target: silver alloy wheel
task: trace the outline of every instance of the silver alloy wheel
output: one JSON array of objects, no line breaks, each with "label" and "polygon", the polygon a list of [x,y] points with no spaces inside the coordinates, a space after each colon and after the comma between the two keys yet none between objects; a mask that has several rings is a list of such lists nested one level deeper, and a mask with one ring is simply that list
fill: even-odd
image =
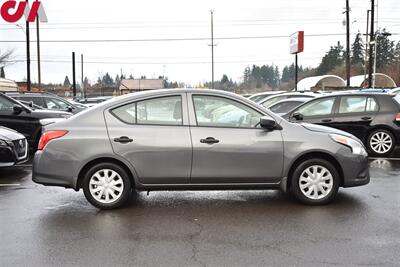
[{"label": "silver alloy wheel", "polygon": [[95,200],[101,203],[105,204],[109,204],[114,202],[118,200],[121,196],[124,188],[124,184],[123,180],[119,174],[115,171],[110,169],[101,169],[94,173],[90,179],[89,183],[89,187],[90,193]]},{"label": "silver alloy wheel", "polygon": [[333,187],[333,178],[331,172],[326,168],[320,165],[313,165],[308,167],[304,170],[300,176],[299,182],[299,186],[302,193],[306,197],[314,200],[318,200],[323,198],[327,196],[331,191]]},{"label": "silver alloy wheel", "polygon": [[370,139],[370,146],[372,150],[376,153],[380,154],[384,154],[391,150],[393,143],[393,141],[390,135],[384,132],[376,132]]}]

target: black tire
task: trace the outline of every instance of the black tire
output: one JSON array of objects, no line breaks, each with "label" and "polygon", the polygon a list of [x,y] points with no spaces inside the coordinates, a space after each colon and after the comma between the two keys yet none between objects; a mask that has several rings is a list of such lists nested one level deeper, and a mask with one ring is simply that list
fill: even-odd
[{"label": "black tire", "polygon": [[[126,203],[130,195],[131,195],[132,189],[131,181],[128,175],[124,169],[118,165],[113,163],[100,163],[95,165],[88,170],[84,176],[82,188],[85,196],[88,201],[94,206],[100,209],[115,209],[120,207]],[[103,203],[99,201],[94,197],[90,191],[90,181],[93,175],[97,172],[102,170],[111,170],[117,173],[122,180],[123,188],[122,193],[119,194],[117,199],[110,203]],[[116,191],[113,192],[116,193]]]},{"label": "black tire", "polygon": [[[293,173],[291,178],[290,191],[298,201],[308,205],[324,205],[332,202],[337,194],[340,182],[340,177],[337,169],[331,163],[323,159],[315,159],[309,159],[304,161],[297,166]],[[307,169],[313,166],[321,166],[327,169],[330,173],[332,177],[332,187],[327,195],[318,199],[313,199],[309,197],[300,189],[300,185],[299,181],[303,172]],[[317,191],[317,194],[321,193],[322,196],[322,192]]]},{"label": "black tire", "polygon": [[[371,133],[368,137],[366,145],[368,150],[368,153],[371,155],[380,157],[384,157],[388,156],[392,153],[395,148],[396,144],[395,139],[393,135],[390,131],[383,129],[378,129],[371,132]],[[392,142],[391,144],[391,148],[383,153],[380,153],[373,148],[371,143],[373,136],[380,133],[384,134],[390,138]]]}]

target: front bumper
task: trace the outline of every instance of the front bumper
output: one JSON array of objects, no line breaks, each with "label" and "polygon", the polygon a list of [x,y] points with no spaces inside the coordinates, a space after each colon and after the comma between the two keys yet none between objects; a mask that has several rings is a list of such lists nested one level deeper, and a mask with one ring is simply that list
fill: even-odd
[{"label": "front bumper", "polygon": [[337,157],[342,168],[343,174],[343,182],[342,187],[352,187],[365,185],[370,182],[369,166],[368,157],[366,156],[356,155],[352,154],[348,148],[342,148],[340,152]]},{"label": "front bumper", "polygon": [[0,167],[10,167],[19,164],[25,163],[29,158],[28,153],[25,153],[23,156],[19,157],[17,152],[14,147],[10,145],[11,146],[4,146],[0,147]]}]

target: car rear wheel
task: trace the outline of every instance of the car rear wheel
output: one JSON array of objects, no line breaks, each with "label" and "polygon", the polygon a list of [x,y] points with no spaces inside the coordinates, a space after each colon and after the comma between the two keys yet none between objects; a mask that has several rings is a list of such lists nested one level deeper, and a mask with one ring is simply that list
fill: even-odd
[{"label": "car rear wheel", "polygon": [[371,154],[375,156],[387,156],[391,154],[395,147],[395,141],[393,136],[389,131],[381,129],[373,131],[370,135],[369,135],[367,143],[368,149],[370,153]]},{"label": "car rear wheel", "polygon": [[338,191],[340,179],[338,172],[334,166],[328,161],[321,159],[309,159],[298,165],[293,173],[290,187],[291,191],[296,198],[298,200],[303,203],[311,205],[321,205],[330,203],[334,198]]},{"label": "car rear wheel", "polygon": [[94,166],[87,171],[84,177],[83,184],[83,189],[86,199],[94,206],[101,209],[112,209],[120,207],[126,202],[132,189],[129,177],[123,168],[113,163],[101,163]]}]

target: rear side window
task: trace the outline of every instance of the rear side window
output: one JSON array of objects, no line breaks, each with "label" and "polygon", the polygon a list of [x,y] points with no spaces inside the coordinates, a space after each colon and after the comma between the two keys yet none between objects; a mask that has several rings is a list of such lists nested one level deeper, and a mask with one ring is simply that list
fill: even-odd
[{"label": "rear side window", "polygon": [[44,107],[43,99],[40,97],[33,97],[25,96],[21,96],[19,97],[18,98],[18,99],[24,101],[29,102],[33,102],[33,104],[43,107]]},{"label": "rear side window", "polygon": [[378,104],[377,104],[375,99],[371,97],[363,96],[342,96],[341,99],[339,109],[339,113],[359,113],[377,111],[378,109]]},{"label": "rear side window", "polygon": [[115,116],[122,121],[129,124],[163,125],[183,125],[182,108],[182,101],[180,96],[173,96],[171,97],[163,97],[146,100],[135,103],[131,103],[114,109],[110,112]]}]

